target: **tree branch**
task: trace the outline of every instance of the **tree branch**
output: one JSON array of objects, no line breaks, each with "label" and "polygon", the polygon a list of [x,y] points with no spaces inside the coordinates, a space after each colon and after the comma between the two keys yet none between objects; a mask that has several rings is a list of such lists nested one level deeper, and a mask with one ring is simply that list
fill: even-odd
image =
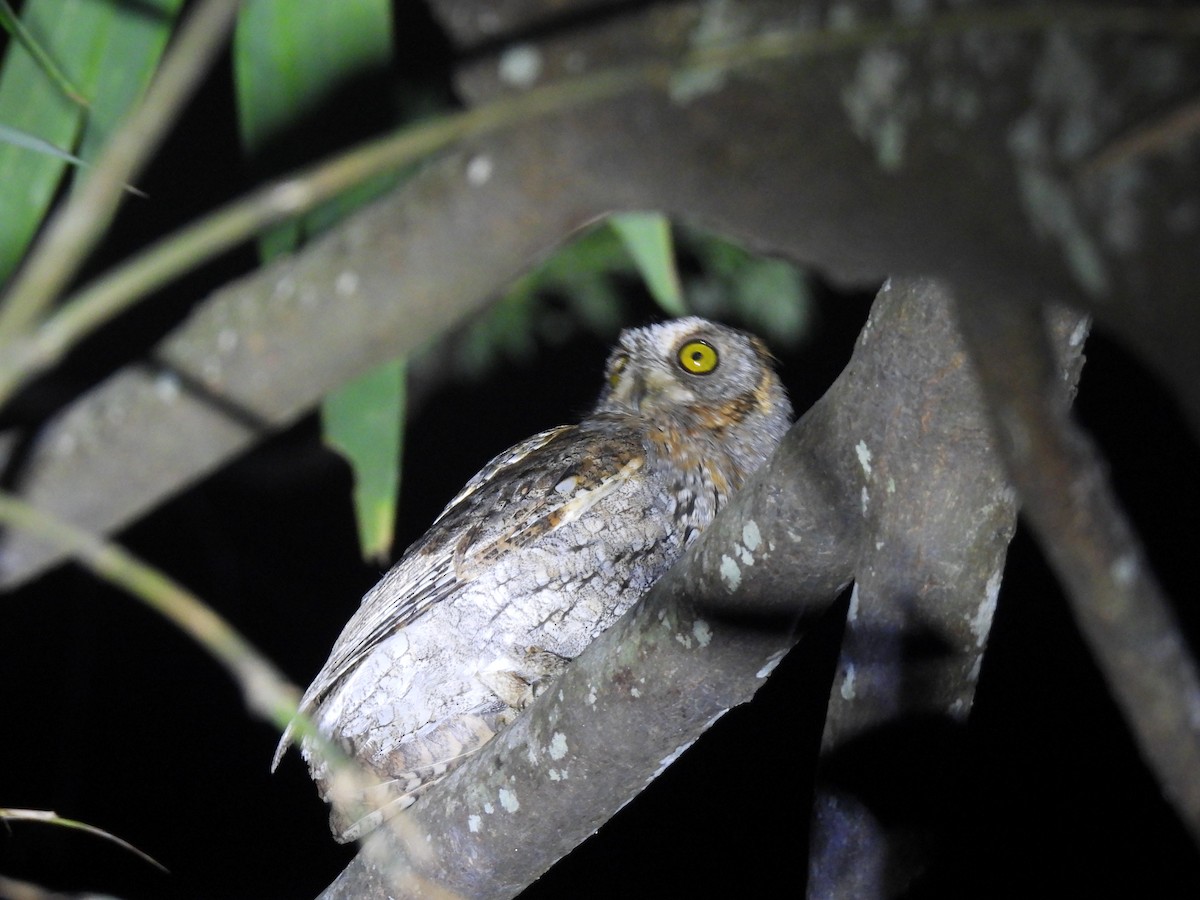
[{"label": "tree branch", "polygon": [[[134,364],[91,391],[44,428],[18,470],[20,493],[31,504],[98,534],[113,531],[184,488],[225,461],[308,411],[323,395],[363,371],[398,354],[413,352],[478,309],[496,288],[517,275],[545,247],[584,223],[573,207],[545,213],[511,173],[474,186],[466,179],[467,154],[454,154],[427,169],[407,191],[387,197],[295,256],[287,257],[214,293],[189,320],[157,348],[152,364]],[[62,558],[51,549],[18,533],[5,536],[0,584],[14,585]],[[510,227],[512,215],[537,223],[529,228]],[[465,245],[476,248],[467,259],[460,250]]]},{"label": "tree branch", "polygon": [[0,340],[9,343],[33,323],[77,273],[88,253],[98,244],[114,217],[127,187],[150,159],[223,48],[239,7],[236,0],[207,0],[190,11],[145,96],[107,144],[100,159],[84,180],[82,188],[51,217],[0,306]]},{"label": "tree branch", "polygon": [[1200,846],[1200,677],[1171,607],[1117,501],[1097,451],[1087,436],[1069,419],[1066,389],[1047,338],[1042,311],[1036,304],[965,293],[958,298],[957,313],[974,362],[979,372],[1000,450],[1021,499],[1023,509],[1068,596],[1075,618],[1144,756],[1195,841]]},{"label": "tree branch", "polygon": [[[495,290],[579,226],[610,209],[660,208],[857,282],[892,272],[942,274],[967,290],[1001,290],[1007,296],[1057,296],[1097,315],[1166,377],[1200,425],[1200,356],[1188,338],[1200,325],[1192,288],[1200,279],[1200,219],[1179,213],[1179,198],[1198,195],[1197,141],[1161,158],[1133,157],[1097,170],[1085,166],[1111,136],[1133,128],[1145,107],[1178,107],[1194,87],[1183,77],[1160,79],[1161,59],[1176,60],[1175,72],[1189,72],[1194,45],[1157,29],[1144,16],[1123,27],[1144,34],[1136,43],[1094,25],[1072,32],[1068,8],[1059,29],[936,31],[919,41],[906,23],[903,44],[892,44],[876,22],[877,42],[765,62],[751,70],[673,83],[668,91],[651,88],[493,135],[440,162],[298,255],[219,290],[156,353],[166,373],[134,366],[88,394],[48,427],[19,464],[19,490],[33,504],[97,533],[117,529],[307,409],[332,388],[398,352],[407,352],[477,309]],[[674,4],[630,12],[549,36],[533,47],[536,81],[646,58],[678,59],[690,47],[783,27],[811,27],[816,6],[741,3],[735,20],[723,21],[705,4]],[[56,559],[16,537],[5,548],[4,585],[25,580]],[[469,97],[515,90],[500,57],[483,60],[462,76]],[[1057,140],[1068,122],[1079,142]]]},{"label": "tree branch", "polygon": [[[892,714],[922,712],[965,718],[1016,512],[990,445],[976,386],[954,329],[944,291],[932,281],[893,283],[882,290],[849,364],[830,390],[791,431],[778,452],[668,576],[627,616],[589,647],[545,697],[407,815],[404,831],[433,854],[419,859],[384,828],[323,897],[379,897],[389,871],[371,861],[380,851],[425,883],[470,897],[511,897],[605,822],[731,706],[749,700],[769,670],[858,571],[861,579],[849,627],[857,637],[848,659],[862,664],[860,673],[841,671],[837,688],[844,700],[826,744],[837,748],[877,723],[880,693],[895,697]],[[921,614],[928,655],[905,659],[904,684],[882,682],[896,671],[859,655],[884,641],[870,626],[896,636],[904,615]]]},{"label": "tree branch", "polygon": [[[937,360],[926,359],[924,348],[898,347],[902,354],[879,361],[879,384],[906,386],[892,399],[906,410],[883,429],[876,444],[863,439],[854,447],[861,467],[861,499],[866,531],[856,564],[856,583],[826,717],[813,814],[808,896],[825,900],[900,897],[925,868],[962,813],[956,805],[969,776],[964,732],[1000,591],[1008,545],[1016,525],[1017,503],[995,448],[979,385],[952,315],[950,288],[928,280],[892,279],[880,296],[897,295],[913,332],[940,348]],[[1079,376],[1083,333],[1081,315],[1067,315],[1057,340],[1070,385]],[[876,324],[874,313],[866,334],[897,326],[892,322]]]}]

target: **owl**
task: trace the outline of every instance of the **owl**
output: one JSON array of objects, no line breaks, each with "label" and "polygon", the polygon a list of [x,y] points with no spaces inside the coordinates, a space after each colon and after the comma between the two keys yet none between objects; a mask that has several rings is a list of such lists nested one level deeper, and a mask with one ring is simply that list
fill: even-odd
[{"label": "owl", "polygon": [[[579,423],[543,431],[497,456],[466,484],[426,532],[364,597],[299,705],[319,730],[359,763],[374,780],[366,813],[351,820],[334,805],[330,827],[342,842],[361,837],[389,814],[410,805],[508,724],[589,644],[653,585],[776,447],[791,422],[792,408],[761,340],[739,331],[694,317],[623,331],[607,362],[604,387],[593,411]],[[310,740],[301,739],[301,750],[324,799],[331,800],[329,767]],[[273,769],[295,737],[290,726],[277,748]]]}]

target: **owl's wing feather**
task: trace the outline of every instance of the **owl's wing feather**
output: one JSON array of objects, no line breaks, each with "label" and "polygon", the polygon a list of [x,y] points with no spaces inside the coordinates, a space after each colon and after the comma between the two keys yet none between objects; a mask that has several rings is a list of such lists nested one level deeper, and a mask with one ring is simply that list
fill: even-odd
[{"label": "owl's wing feather", "polygon": [[[331,655],[301,699],[300,712],[309,713],[384,640],[456,592],[504,553],[527,545],[580,516],[631,477],[644,463],[644,448],[633,430],[611,427],[618,417],[605,416],[608,427],[562,426],[540,433],[499,455],[470,480],[445,509],[428,532],[407,550],[401,559],[365,597],[336,642]],[[281,739],[273,764],[274,769],[294,737],[291,725]]]},{"label": "owl's wing feather", "polygon": [[484,485],[495,482],[497,475],[507,469],[515,469],[528,457],[562,436],[578,430],[578,425],[564,425],[549,429],[534,435],[494,457],[460,489],[434,521],[435,526],[453,510],[465,502]]}]

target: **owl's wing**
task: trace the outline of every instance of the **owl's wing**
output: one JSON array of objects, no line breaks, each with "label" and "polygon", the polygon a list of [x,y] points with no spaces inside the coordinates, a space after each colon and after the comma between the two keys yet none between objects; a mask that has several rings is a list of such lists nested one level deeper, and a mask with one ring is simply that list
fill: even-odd
[{"label": "owl's wing", "polygon": [[[330,656],[302,698],[299,711],[310,713],[332,689],[382,642],[437,603],[453,595],[502,554],[520,548],[578,518],[607,495],[621,487],[644,464],[644,450],[635,432],[620,428],[596,428],[585,425],[560,427],[542,432],[497,456],[464,486],[431,527],[365,597],[336,642]],[[293,738],[291,725],[281,739],[273,764],[274,769]]]}]

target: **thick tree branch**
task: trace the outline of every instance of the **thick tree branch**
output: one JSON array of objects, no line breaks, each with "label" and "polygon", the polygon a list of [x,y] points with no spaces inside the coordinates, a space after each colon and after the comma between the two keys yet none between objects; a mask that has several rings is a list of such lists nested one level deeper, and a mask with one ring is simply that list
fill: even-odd
[{"label": "thick tree branch", "polygon": [[[807,896],[827,900],[899,896],[926,862],[930,823],[945,824],[962,745],[961,731],[970,709],[1016,517],[1015,501],[996,460],[976,387],[951,316],[946,291],[935,282],[893,281],[883,291],[901,296],[914,328],[940,350],[935,361],[909,348],[880,364],[882,384],[906,386],[894,400],[907,411],[882,428],[875,444],[861,438],[854,448],[860,464],[860,495],[867,538],[860,542],[855,585],[825,724],[813,817]],[[880,327],[872,319],[868,335]]]},{"label": "thick tree branch", "polygon": [[[469,156],[457,153],[428,168],[409,190],[386,198],[307,249],[217,291],[190,320],[159,346],[150,364],[133,365],[91,391],[44,429],[18,472],[21,493],[31,504],[100,534],[120,527],[308,410],[321,396],[373,365],[420,348],[479,308],[490,294],[521,271],[536,254],[584,222],[576,209],[540,212],[537,198],[524,190],[520,178],[501,170],[484,184],[472,184],[466,176]],[[15,533],[6,537],[0,581],[8,585],[26,579],[60,557],[44,545]],[[511,216],[536,224],[511,228]],[[476,248],[465,262],[460,248]]]},{"label": "thick tree branch", "polygon": [[[1017,497],[1004,476],[977,380],[952,315],[950,288],[927,280],[894,279],[884,288],[914,321],[907,326],[940,350],[937,360],[899,356],[880,361],[880,384],[906,386],[895,399],[909,411],[890,421],[877,445],[863,440],[855,448],[862,470],[861,497],[866,534],[860,544],[855,587],[826,718],[815,802],[809,866],[809,897],[830,900],[900,896],[921,873],[962,812],[957,806],[968,776],[964,731],[1000,590],[1008,545],[1016,525]],[[1068,382],[1073,386],[1082,362],[1083,316],[1065,315],[1056,340]],[[868,335],[880,328],[873,314]]]},{"label": "thick tree branch", "polygon": [[1024,512],[1065,589],[1077,621],[1144,755],[1195,841],[1200,842],[1200,677],[1171,607],[1117,501],[1095,447],[1068,415],[1067,391],[1054,360],[1040,307],[985,295],[962,294],[957,305],[958,316],[981,381],[1003,458],[1019,493]]},{"label": "thick tree branch", "polygon": [[[966,714],[1013,524],[1014,504],[994,458],[974,379],[954,330],[944,291],[928,281],[890,285],[881,292],[850,363],[832,388],[789,434],[779,452],[672,572],[639,605],[585,652],[543,700],[407,816],[404,831],[433,854],[417,859],[387,830],[374,838],[398,864],[428,883],[471,897],[511,897],[608,819],[731,706],[749,699],[777,660],[858,570],[863,581],[851,613],[856,652],[878,647],[885,638],[862,629],[868,621],[896,636],[902,618],[923,612],[927,657],[905,659],[905,683],[881,683],[896,672],[880,659],[850,655],[862,672],[841,671],[837,687],[845,699],[830,744],[838,746],[876,723],[879,693],[891,692],[895,712],[927,711],[961,720]],[[366,849],[325,894],[329,898],[382,896],[389,871]]]},{"label": "thick tree branch", "polygon": [[[1068,8],[1061,28],[939,30],[892,45],[866,2],[841,5],[881,36],[874,43],[847,42],[737,72],[681,80],[666,92],[651,89],[493,136],[433,167],[301,254],[219,291],[157,353],[166,374],[133,367],[90,393],[46,429],[20,466],[19,488],[30,502],[95,532],[118,528],[313,405],[324,392],[392,354],[410,350],[478,307],[497,288],[581,224],[612,208],[662,208],[846,278],[861,280],[892,272],[946,275],[967,289],[999,289],[1009,296],[1055,295],[1094,313],[1165,375],[1200,424],[1200,358],[1192,343],[1200,311],[1192,301],[1200,270],[1200,221],[1180,205],[1197,193],[1199,142],[1183,136],[1165,150],[1088,168],[1108,143],[1137,128],[1147,108],[1170,109],[1190,100],[1200,47],[1141,16],[1122,27],[1071,29]],[[821,4],[752,2],[724,20],[710,4],[672,4],[622,15],[528,45],[534,81],[648,57],[676,59],[688,48],[777,29],[819,27]],[[463,76],[469,97],[520,88],[502,54]],[[54,560],[16,537],[5,548],[4,584],[26,579]],[[469,20],[487,11],[470,3],[446,8],[447,19]],[[536,21],[542,4],[526,3],[520,21]]]}]

